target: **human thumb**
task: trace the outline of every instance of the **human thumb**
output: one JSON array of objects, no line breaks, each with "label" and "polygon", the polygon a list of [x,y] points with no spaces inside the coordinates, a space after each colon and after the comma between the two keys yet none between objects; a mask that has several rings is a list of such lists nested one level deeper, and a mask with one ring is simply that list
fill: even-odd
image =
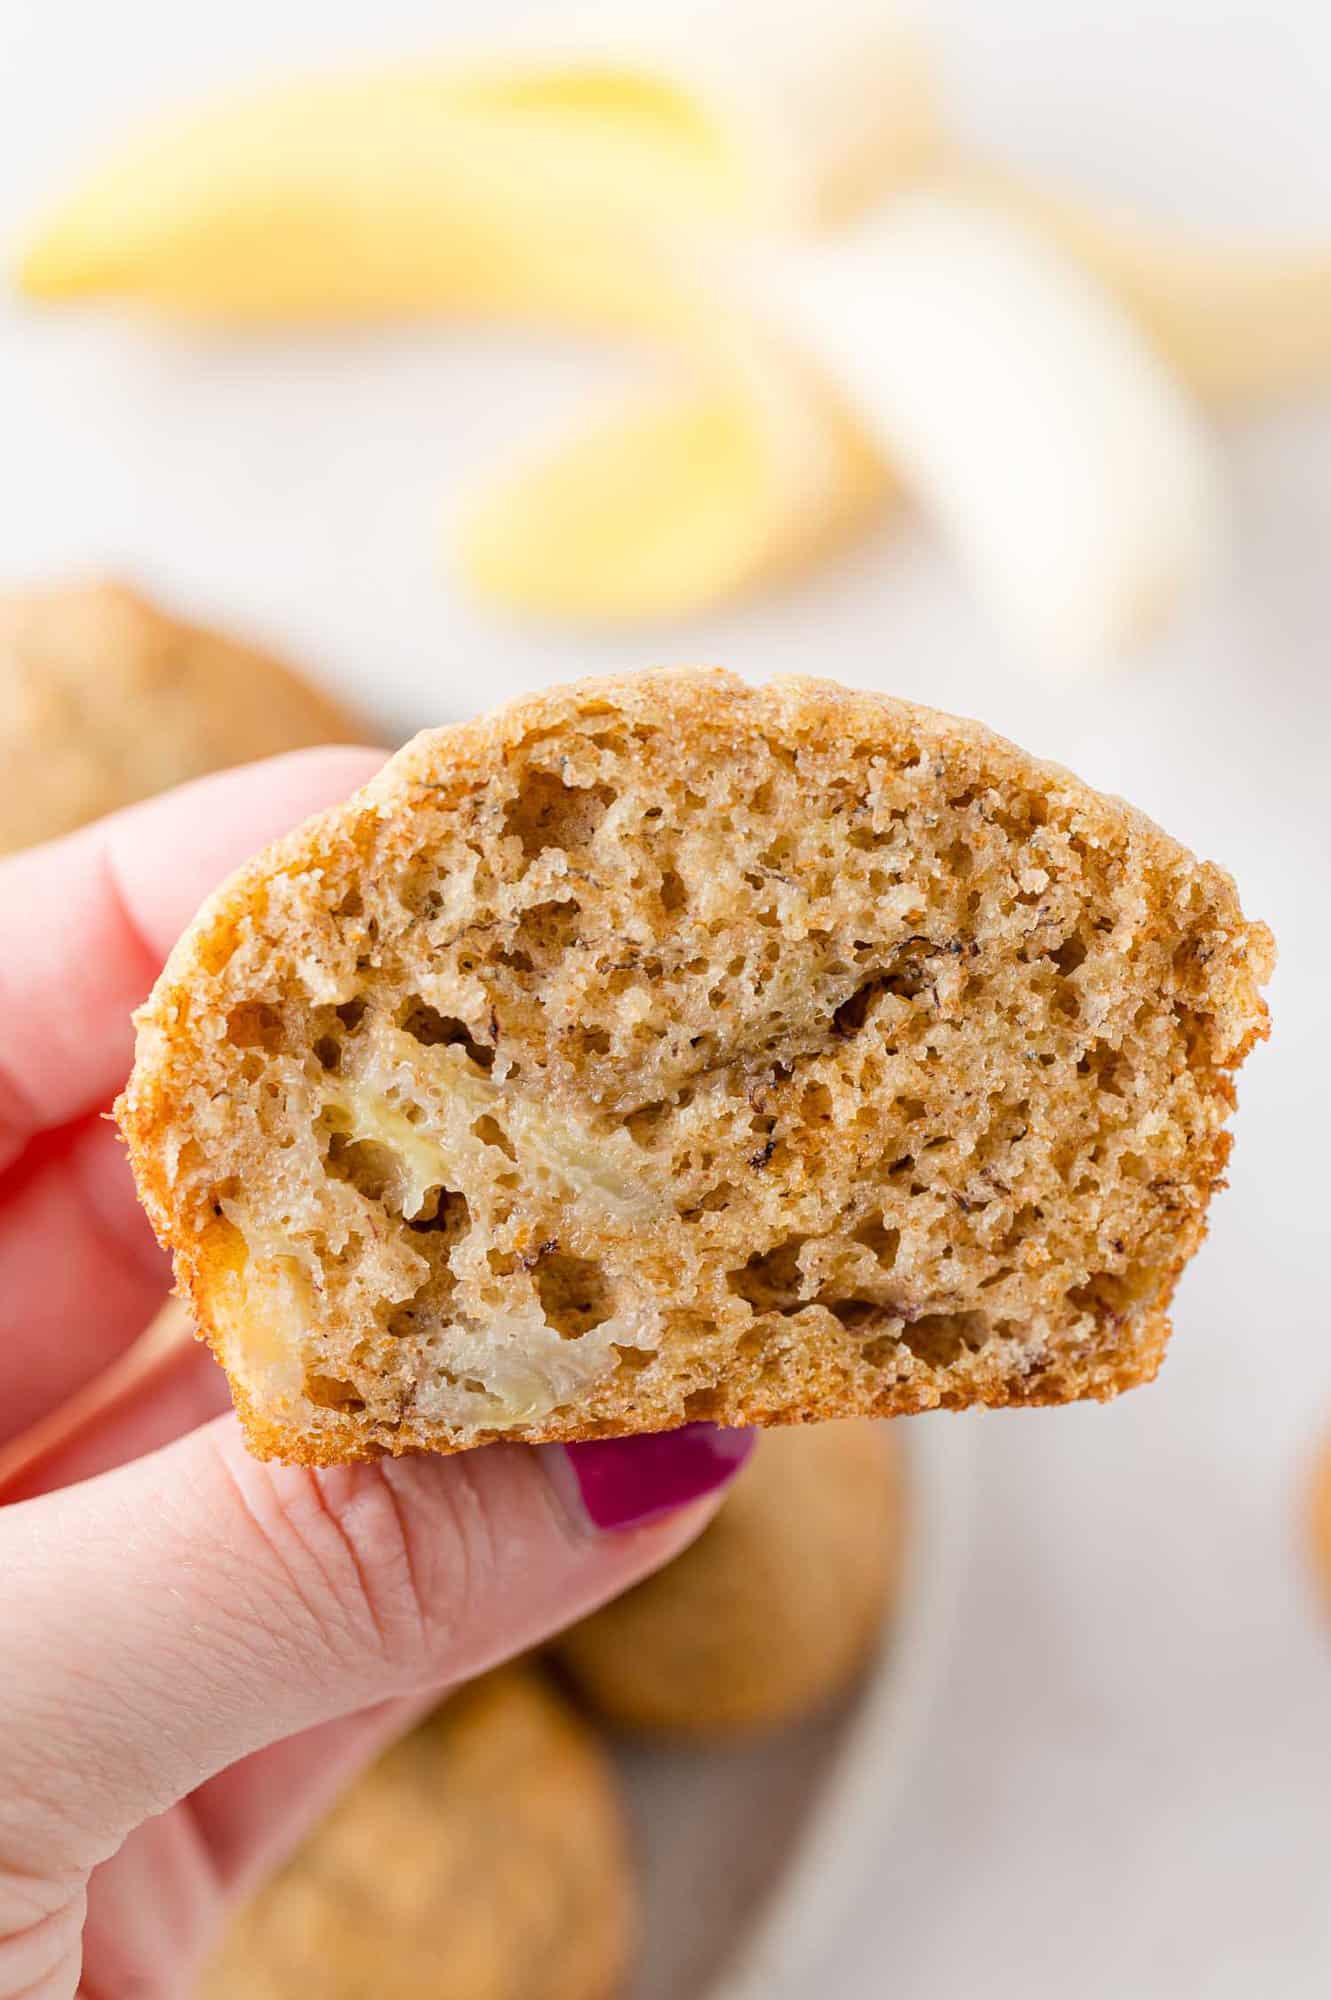
[{"label": "human thumb", "polygon": [[62,1877],[88,1870],[115,1851],[129,1830],[238,1758],[290,1734],[373,1703],[461,1680],[539,1640],[667,1560],[698,1532],[749,1449],[750,1435],[698,1425],[656,1437],[538,1450],[500,1445],[450,1458],[413,1457],[318,1471],[257,1462],[246,1453],[233,1417],[223,1417],[147,1457],[90,1481],[0,1510],[0,1573],[6,1578],[6,1656],[0,1667],[0,1868]]}]

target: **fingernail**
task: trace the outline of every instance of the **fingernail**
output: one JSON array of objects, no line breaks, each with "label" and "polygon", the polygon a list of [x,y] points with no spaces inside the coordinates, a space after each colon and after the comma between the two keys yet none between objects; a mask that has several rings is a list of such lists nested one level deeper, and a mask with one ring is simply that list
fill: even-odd
[{"label": "fingernail", "polygon": [[740,1470],[757,1442],[753,1430],[722,1428],[706,1423],[695,1423],[670,1432],[576,1444],[560,1448],[574,1477],[584,1511],[597,1530],[614,1531],[643,1526],[726,1485]]}]

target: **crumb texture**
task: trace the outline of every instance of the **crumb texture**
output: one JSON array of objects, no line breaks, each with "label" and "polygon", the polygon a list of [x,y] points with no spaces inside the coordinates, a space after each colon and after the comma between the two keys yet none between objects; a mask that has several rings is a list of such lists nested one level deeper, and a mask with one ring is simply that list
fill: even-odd
[{"label": "crumb texture", "polygon": [[197,1988],[196,2000],[499,2000],[607,2000],[620,1990],[638,1923],[626,1834],[606,1753],[562,1700],[531,1671],[507,1670],[463,1691],[356,1780],[284,1868],[235,1918]]},{"label": "crumb texture", "polygon": [[697,1418],[753,1423],[1106,1395],[1154,1373],[1168,1329],[1164,1311],[1225,1163],[1233,1070],[1263,1028],[1269,933],[1244,921],[1231,883],[1133,812],[970,724],[814,681],[751,690],[722,673],[675,671],[562,689],[410,744],[363,794],[294,835],[227,885],[182,940],[140,1020],[138,1062],[120,1109],[141,1189],[202,1327],[227,1367],[254,1448],[306,1459],[661,1428]]},{"label": "crumb texture", "polygon": [[0,853],[52,838],[100,816],[205,773],[284,751],[327,742],[367,742],[374,733],[274,658],[224,636],[178,622],[123,586],[107,583],[0,594]]},{"label": "crumb texture", "polygon": [[719,1739],[797,1722],[846,1692],[882,1637],[897,1578],[903,1527],[902,1471],[890,1426],[854,1421],[776,1430],[765,1435],[707,1531],[673,1562],[560,1637],[555,1655],[587,1701],[611,1722],[635,1732]]}]

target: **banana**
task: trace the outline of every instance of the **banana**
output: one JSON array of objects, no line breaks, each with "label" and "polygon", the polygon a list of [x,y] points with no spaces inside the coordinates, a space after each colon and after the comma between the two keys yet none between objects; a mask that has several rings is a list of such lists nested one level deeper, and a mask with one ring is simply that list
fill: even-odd
[{"label": "banana", "polygon": [[481,496],[468,511],[456,560],[474,589],[520,609],[590,619],[680,616],[799,568],[854,532],[891,489],[885,469],[828,384],[720,288],[699,282],[699,245],[741,235],[777,237],[826,225],[938,157],[940,143],[928,71],[917,46],[876,0],[843,0],[815,18],[801,0],[691,1],[640,11],[588,8],[457,67],[311,82],[222,103],[145,135],[55,210],[22,259],[18,281],[36,299],[118,294],[164,312],[251,325],[464,314],[649,337],[691,357],[691,380],[595,425],[587,436]]},{"label": "banana", "polygon": [[995,613],[1020,645],[1058,664],[1096,663],[1145,639],[1209,567],[1220,541],[1220,485],[1214,453],[1188,401],[1135,327],[1079,268],[1021,224],[953,196],[926,192],[901,195],[865,225],[826,242],[788,250],[757,274],[777,322],[789,328],[841,389],[866,430],[953,541]]},{"label": "banana", "polygon": [[[128,145],[51,213],[22,258],[18,282],[35,299],[114,294],[161,311],[247,325],[476,315],[649,338],[689,364],[685,384],[628,404],[478,496],[461,523],[456,560],[471,588],[514,609],[593,621],[680,616],[793,573],[857,531],[898,490],[896,469],[959,539],[987,592],[1025,639],[1060,657],[1093,657],[1129,642],[1201,567],[1218,534],[1214,472],[1190,411],[1153,364],[1148,345],[1201,401],[1222,407],[1331,380],[1331,252],[1212,246],[1050,193],[946,146],[921,53],[875,0],[681,0],[641,8],[590,6],[454,63],[295,83],[203,108]],[[754,239],[766,244],[763,265],[805,275],[768,286],[756,306],[726,265]],[[966,344],[975,282],[1005,302],[991,341]],[[805,254],[801,240],[878,202],[882,223]],[[1115,299],[1145,336],[1114,319]],[[1029,357],[1053,355],[1042,379]],[[1051,420],[1062,397],[1074,421]]]},{"label": "banana", "polygon": [[1190,387],[1209,403],[1231,404],[1331,382],[1331,250],[1214,243],[1046,190],[994,165],[944,150],[928,71],[917,44],[870,0],[843,0],[816,13],[796,0],[768,6],[696,0],[673,9],[587,10],[546,29],[522,29],[505,52],[463,63],[291,84],[201,109],[132,141],[53,211],[21,257],[17,281],[31,298],[122,295],[167,312],[260,324],[466,313],[688,341],[692,306],[668,250],[678,233],[800,230],[847,218],[891,186],[925,173],[936,186],[1033,226],[1118,296]]},{"label": "banana", "polygon": [[130,143],[52,212],[20,259],[18,283],[34,299],[119,294],[164,311],[235,322],[319,322],[438,313],[495,316],[674,337],[686,307],[666,246],[681,233],[778,232],[815,226],[914,170],[937,149],[936,123],[924,65],[913,41],[888,21],[876,0],[846,0],[814,18],[799,0],[698,1],[616,18],[613,34],[595,9],[538,42],[533,31],[484,61],[291,84],[203,109]]},{"label": "banana", "polygon": [[597,423],[587,435],[477,498],[463,526],[457,562],[474,590],[527,611],[590,619],[681,616],[800,568],[856,530],[892,489],[887,471],[830,386],[776,335],[762,332],[723,283],[700,282],[700,241],[712,242],[719,275],[728,238],[787,235],[827,225],[939,157],[940,140],[926,63],[878,0],[842,0],[816,17],[801,0],[690,0],[639,12],[591,7],[454,68],[312,82],[222,104],[145,136],[55,211],[22,260],[19,283],[34,298],[116,293],[164,311],[241,323],[321,322],[437,313],[482,316],[648,336],[690,357],[691,380]]}]

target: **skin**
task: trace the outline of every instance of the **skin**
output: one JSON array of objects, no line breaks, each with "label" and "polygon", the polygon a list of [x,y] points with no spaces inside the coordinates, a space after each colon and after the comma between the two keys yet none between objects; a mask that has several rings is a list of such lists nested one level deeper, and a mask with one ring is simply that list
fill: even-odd
[{"label": "skin", "polygon": [[[715,1494],[640,1525],[599,1532],[580,1501],[574,1454],[505,1446],[448,1459],[413,1458],[321,1471],[254,1462],[243,1449],[219,1371],[200,1347],[175,1345],[139,1372],[130,1395],[72,1414],[69,1400],[126,1351],[167,1294],[170,1273],[136,1202],[123,1152],[103,1113],[129,1069],[134,1008],[202,896],[254,849],[366,780],[379,760],[371,751],[303,752],[195,784],[0,865],[7,945],[0,961],[0,1572],[5,1580],[0,1702],[0,2000],[166,2000],[185,1991],[227,1908],[280,1860],[347,1779],[447,1687],[523,1650],[657,1567],[690,1541],[715,1511]],[[681,1492],[642,1462],[643,1485],[676,1502]]]}]

